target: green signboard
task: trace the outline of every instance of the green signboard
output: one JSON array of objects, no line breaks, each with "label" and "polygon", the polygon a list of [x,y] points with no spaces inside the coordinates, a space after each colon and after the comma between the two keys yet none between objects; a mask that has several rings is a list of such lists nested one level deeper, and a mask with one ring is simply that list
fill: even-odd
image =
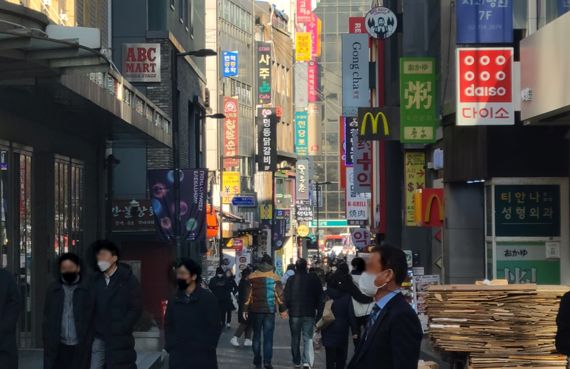
[{"label": "green signboard", "polygon": [[436,71],[434,58],[416,57],[406,57],[400,59],[400,139],[402,143],[410,143],[421,144],[432,143],[436,141],[435,132],[435,128],[437,123],[436,104],[437,99],[436,90]]},{"label": "green signboard", "polygon": [[497,185],[495,188],[495,235],[502,237],[526,236],[529,237],[556,237],[560,236],[560,189],[559,185]]},{"label": "green signboard", "polygon": [[545,242],[499,242],[496,247],[496,270],[497,278],[502,279],[507,279],[510,284],[521,284],[530,283],[559,285],[561,283],[560,278],[560,263],[559,259],[548,259],[546,249]]},{"label": "green signboard", "polygon": [[[345,219],[340,219],[336,220],[332,219],[334,220],[319,220],[319,227],[321,228],[342,227],[347,227],[349,222]],[[311,227],[315,227],[318,225],[317,224],[316,220],[312,220],[311,223]]]}]

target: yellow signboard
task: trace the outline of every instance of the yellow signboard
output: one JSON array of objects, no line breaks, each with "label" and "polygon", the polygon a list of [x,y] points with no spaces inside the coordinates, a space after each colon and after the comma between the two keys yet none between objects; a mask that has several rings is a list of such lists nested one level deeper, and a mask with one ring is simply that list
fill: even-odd
[{"label": "yellow signboard", "polygon": [[297,233],[299,237],[306,237],[309,235],[310,231],[309,227],[306,225],[299,225],[297,229]]},{"label": "yellow signboard", "polygon": [[271,220],[273,217],[273,208],[271,204],[269,204],[265,203],[267,204],[262,204],[260,207],[260,219],[263,220]]},{"label": "yellow signboard", "polygon": [[240,172],[234,171],[224,171],[222,181],[222,204],[231,204],[233,197],[241,193],[241,177]]},{"label": "yellow signboard", "polygon": [[296,62],[307,62],[311,60],[311,33],[307,32],[297,32],[296,35]]},{"label": "yellow signboard", "polygon": [[416,151],[405,152],[404,162],[405,164],[405,202],[406,206],[405,217],[405,222],[406,226],[417,226],[415,219],[415,214],[414,193],[418,190],[425,188],[425,153]]}]

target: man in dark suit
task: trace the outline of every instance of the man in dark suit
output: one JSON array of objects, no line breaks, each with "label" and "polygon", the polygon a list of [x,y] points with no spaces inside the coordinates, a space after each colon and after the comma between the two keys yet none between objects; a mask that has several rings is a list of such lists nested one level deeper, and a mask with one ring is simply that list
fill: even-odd
[{"label": "man in dark suit", "polygon": [[359,282],[359,286],[364,294],[374,297],[376,303],[371,313],[361,340],[347,369],[417,369],[422,337],[422,330],[420,322],[415,312],[399,291],[407,275],[407,264],[405,255],[402,250],[389,246],[381,246],[373,248],[367,261],[366,272],[361,275]]}]

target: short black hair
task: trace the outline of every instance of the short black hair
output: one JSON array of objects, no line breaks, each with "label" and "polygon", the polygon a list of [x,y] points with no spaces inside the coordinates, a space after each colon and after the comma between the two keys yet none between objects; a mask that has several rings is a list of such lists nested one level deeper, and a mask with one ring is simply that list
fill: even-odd
[{"label": "short black hair", "polygon": [[196,281],[197,283],[201,283],[202,279],[202,267],[195,261],[189,258],[181,258],[176,264],[176,268],[184,267],[189,271],[191,275],[195,275],[197,276]]},{"label": "short black hair", "polygon": [[216,274],[224,274],[224,269],[221,267],[217,267],[216,272]]},{"label": "short black hair", "polygon": [[248,267],[245,268],[245,269],[241,271],[241,278],[245,278],[251,274],[251,269]]},{"label": "short black hair", "polygon": [[380,262],[384,270],[388,269],[392,269],[394,273],[396,282],[399,286],[404,282],[407,276],[408,267],[405,253],[400,249],[390,245],[385,244],[381,246],[376,246],[371,249],[371,252],[375,252],[379,254],[380,258]]},{"label": "short black hair", "polygon": [[295,264],[290,264],[287,266],[287,270],[291,270],[295,271]]},{"label": "short black hair", "polygon": [[337,265],[337,272],[341,274],[347,274],[349,273],[349,269],[348,265],[344,262],[339,262]]},{"label": "short black hair", "polygon": [[299,258],[296,262],[295,266],[297,271],[302,273],[307,272],[307,264],[308,266],[307,260],[303,258]]},{"label": "short black hair", "polygon": [[273,261],[270,255],[266,254],[264,254],[261,259],[261,262],[264,263],[272,265],[273,263]]},{"label": "short black hair", "polygon": [[100,251],[104,250],[108,251],[113,255],[118,257],[119,259],[120,255],[120,251],[117,245],[113,242],[109,240],[105,239],[101,240],[98,240],[93,243],[93,250],[96,256]]},{"label": "short black hair", "polygon": [[352,259],[351,264],[355,271],[362,272],[365,270],[365,262],[363,258],[359,257],[354,257],[356,258]]},{"label": "short black hair", "polygon": [[79,256],[73,253],[69,252],[61,255],[60,256],[58,259],[58,267],[60,267],[63,262],[68,260],[72,262],[78,266],[81,266],[81,260]]}]

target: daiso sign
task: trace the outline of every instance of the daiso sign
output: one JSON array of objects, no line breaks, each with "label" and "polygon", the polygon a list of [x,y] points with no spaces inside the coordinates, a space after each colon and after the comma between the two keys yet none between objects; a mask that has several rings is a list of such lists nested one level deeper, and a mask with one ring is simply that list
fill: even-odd
[{"label": "daiso sign", "polygon": [[513,48],[458,48],[456,61],[457,81],[457,125],[464,126],[493,125],[514,125],[513,84]]}]

